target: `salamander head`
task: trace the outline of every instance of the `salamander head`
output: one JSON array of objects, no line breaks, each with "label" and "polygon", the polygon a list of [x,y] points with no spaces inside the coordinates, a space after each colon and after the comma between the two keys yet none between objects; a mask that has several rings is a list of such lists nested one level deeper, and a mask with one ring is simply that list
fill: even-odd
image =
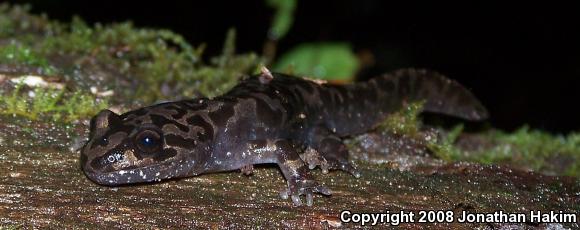
[{"label": "salamander head", "polygon": [[200,164],[196,164],[209,150],[210,130],[203,129],[204,126],[195,126],[194,122],[205,122],[201,120],[182,119],[182,121],[193,122],[188,126],[171,117],[173,113],[161,104],[156,106],[148,107],[133,111],[122,115],[118,115],[108,110],[103,110],[91,120],[90,137],[81,152],[81,166],[88,178],[99,184],[111,186],[125,184],[158,181],[163,179],[183,177],[197,174],[198,169]]}]

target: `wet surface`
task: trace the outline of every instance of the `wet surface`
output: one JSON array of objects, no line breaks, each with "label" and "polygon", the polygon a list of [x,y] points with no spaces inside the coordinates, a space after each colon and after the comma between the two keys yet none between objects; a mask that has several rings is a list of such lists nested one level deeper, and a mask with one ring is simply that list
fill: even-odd
[{"label": "wet surface", "polygon": [[435,158],[427,147],[427,142],[424,137],[431,138],[437,134],[431,133],[422,133],[421,137],[417,138],[411,138],[401,135],[397,135],[387,132],[382,132],[375,131],[367,133],[346,140],[350,147],[351,154],[351,158],[368,162],[377,163],[385,163],[392,167],[402,171],[412,170],[416,166],[420,165],[425,166],[441,166],[445,164],[444,160]]},{"label": "wet surface", "polygon": [[[412,171],[401,171],[388,164],[373,164],[357,162],[363,174],[359,180],[339,171],[323,176],[318,169],[314,176],[332,190],[334,195],[328,197],[316,196],[312,207],[294,207],[291,201],[279,199],[278,193],[286,184],[276,167],[257,167],[250,177],[237,172],[213,174],[162,183],[114,188],[98,186],[86,179],[79,167],[78,154],[57,148],[21,148],[1,147],[0,152],[0,197],[0,224],[9,226],[58,228],[63,227],[91,228],[97,226],[121,228],[148,228],[187,227],[222,228],[255,227],[324,228],[329,226],[353,228],[361,226],[340,223],[339,214],[341,210],[350,210],[354,212],[382,212],[386,209],[393,210],[443,210],[481,212],[500,210],[507,212],[526,212],[530,210],[561,210],[567,212],[580,211],[580,181],[570,177],[553,177],[518,171],[503,167],[462,163],[440,166],[415,167]],[[435,225],[401,225],[406,228],[424,227],[468,229],[474,227],[489,228],[493,225],[452,223]],[[526,228],[547,226],[519,225]],[[567,226],[576,228],[577,224]]]}]

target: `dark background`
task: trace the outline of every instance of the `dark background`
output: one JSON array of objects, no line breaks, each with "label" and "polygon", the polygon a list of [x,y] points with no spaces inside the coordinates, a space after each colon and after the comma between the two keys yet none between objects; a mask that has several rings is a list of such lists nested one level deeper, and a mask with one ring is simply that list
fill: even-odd
[{"label": "dark background", "polygon": [[[433,69],[443,73],[471,88],[490,110],[492,124],[503,129],[512,130],[525,124],[558,133],[580,130],[580,114],[576,109],[580,95],[580,35],[580,7],[572,6],[521,5],[509,6],[504,4],[460,5],[445,6],[437,5],[397,5],[379,0],[335,1],[311,1],[303,0],[298,2],[294,24],[288,35],[279,43],[279,54],[299,43],[317,41],[346,41],[352,44],[356,52],[369,51],[374,54],[375,65],[361,72],[362,78],[403,67],[421,67]],[[208,45],[208,56],[219,53],[228,27],[235,27],[238,33],[237,46],[239,52],[261,52],[274,11],[261,1],[117,1],[38,0],[34,1],[10,1],[14,3],[30,3],[34,13],[45,12],[51,18],[68,22],[75,14],[92,24],[96,22],[106,23],[130,20],[139,27],[167,28],[183,35],[194,45],[204,42]]]}]

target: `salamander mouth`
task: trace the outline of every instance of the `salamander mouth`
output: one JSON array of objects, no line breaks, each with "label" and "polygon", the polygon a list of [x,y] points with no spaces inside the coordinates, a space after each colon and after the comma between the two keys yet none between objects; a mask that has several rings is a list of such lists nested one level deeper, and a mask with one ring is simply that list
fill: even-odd
[{"label": "salamander mouth", "polygon": [[[189,170],[186,170],[185,167],[176,167],[176,163],[172,162],[165,162],[167,163],[162,163],[138,168],[122,170],[112,172],[104,173],[87,170],[83,170],[87,178],[99,185],[112,186],[117,186],[126,184],[145,183],[159,182],[165,179],[184,177]],[[177,170],[173,168],[178,168]]]}]

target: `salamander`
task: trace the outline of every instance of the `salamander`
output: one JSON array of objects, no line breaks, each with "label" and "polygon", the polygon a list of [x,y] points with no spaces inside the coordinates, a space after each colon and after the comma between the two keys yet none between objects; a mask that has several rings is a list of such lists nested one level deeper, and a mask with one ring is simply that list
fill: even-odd
[{"label": "salamander", "polygon": [[267,71],[242,80],[228,92],[212,99],[202,98],[161,103],[127,112],[119,115],[109,110],[100,111],[91,121],[89,139],[81,151],[81,168],[89,179],[100,185],[113,186],[136,183],[155,182],[168,179],[189,177],[207,173],[237,170],[250,174],[255,164],[277,164],[287,182],[287,188],[280,193],[283,198],[290,197],[295,205],[301,205],[303,195],[307,205],[312,205],[314,194],[331,195],[331,190],[319,183],[308,172],[319,166],[324,174],[331,170],[342,170],[358,178],[361,174],[348,159],[348,151],[342,139],[349,136],[366,132],[374,128],[390,114],[400,109],[409,102],[420,100],[424,102],[423,110],[452,116],[472,121],[479,121],[488,118],[488,112],[473,94],[458,83],[432,71],[417,69],[402,69],[362,82],[344,85],[324,83]]}]

